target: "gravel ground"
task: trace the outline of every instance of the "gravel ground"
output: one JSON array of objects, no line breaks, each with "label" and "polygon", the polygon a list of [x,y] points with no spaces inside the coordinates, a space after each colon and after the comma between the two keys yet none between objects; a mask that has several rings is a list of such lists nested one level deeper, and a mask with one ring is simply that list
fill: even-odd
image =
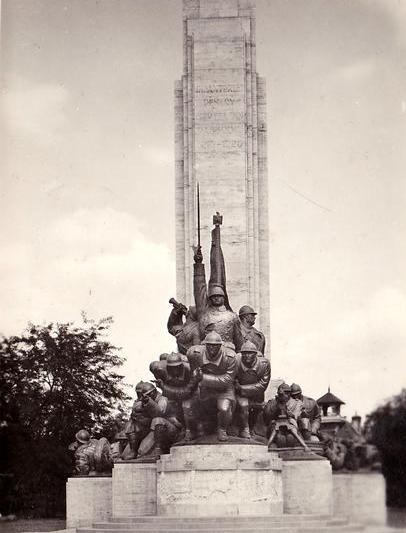
[{"label": "gravel ground", "polygon": [[0,521],[0,533],[11,533],[34,532],[47,532],[61,530],[65,529],[66,525],[66,521],[59,519],[35,519],[31,520],[27,519],[17,519],[19,520],[5,521]]}]

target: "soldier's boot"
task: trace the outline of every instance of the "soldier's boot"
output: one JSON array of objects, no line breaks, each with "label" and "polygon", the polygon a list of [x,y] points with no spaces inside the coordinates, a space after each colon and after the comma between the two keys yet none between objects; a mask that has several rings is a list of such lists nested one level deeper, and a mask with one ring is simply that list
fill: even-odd
[{"label": "soldier's boot", "polygon": [[185,400],[182,402],[182,406],[185,424],[185,431],[184,440],[188,442],[194,439],[192,428],[194,424],[194,411],[190,400]]},{"label": "soldier's boot", "polygon": [[222,428],[219,427],[217,431],[218,440],[221,442],[224,442],[228,440],[229,438],[226,429]]},{"label": "soldier's boot", "polygon": [[242,407],[240,412],[241,422],[242,427],[239,432],[239,436],[242,438],[249,439],[251,438],[249,426],[248,422],[249,414],[249,410],[248,405]]},{"label": "soldier's boot", "polygon": [[130,460],[132,459],[136,459],[138,454],[139,442],[139,440],[135,434],[128,434],[128,440],[130,447],[130,452],[127,456],[126,459]]},{"label": "soldier's boot", "polygon": [[205,435],[204,426],[202,422],[198,422],[197,425],[196,429],[197,437],[199,438],[204,436]]},{"label": "soldier's boot", "polygon": [[231,406],[229,402],[223,401],[219,406],[217,418],[218,428],[217,432],[219,441],[227,441],[228,439],[227,429],[230,425],[232,417],[232,413]]},{"label": "soldier's boot", "polygon": [[164,452],[165,454],[165,446],[167,438],[167,427],[163,424],[157,424],[154,429],[154,436],[155,444],[154,455],[159,458]]},{"label": "soldier's boot", "polygon": [[250,439],[251,437],[250,430],[248,426],[240,430],[239,435],[242,438],[246,439]]}]

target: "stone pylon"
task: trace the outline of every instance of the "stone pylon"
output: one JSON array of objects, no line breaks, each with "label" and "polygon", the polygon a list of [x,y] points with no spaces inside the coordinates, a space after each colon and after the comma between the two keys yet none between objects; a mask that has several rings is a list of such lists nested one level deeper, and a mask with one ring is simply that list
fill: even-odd
[{"label": "stone pylon", "polygon": [[213,214],[218,210],[223,215],[222,244],[226,266],[227,288],[231,306],[236,312],[244,304],[251,305],[258,312],[257,325],[267,336],[267,353],[270,345],[269,332],[269,251],[266,116],[266,99],[265,82],[256,72],[255,9],[253,0],[183,0],[184,61],[182,78],[175,86],[176,206],[176,246],[177,298],[187,304],[193,304],[193,247],[197,242],[196,182],[200,183],[201,232],[204,263],[209,264],[210,234]]}]

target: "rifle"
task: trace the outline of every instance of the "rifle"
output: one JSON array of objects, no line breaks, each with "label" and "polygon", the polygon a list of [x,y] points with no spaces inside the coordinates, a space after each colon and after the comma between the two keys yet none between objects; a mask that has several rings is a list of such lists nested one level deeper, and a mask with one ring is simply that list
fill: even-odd
[{"label": "rifle", "polygon": [[200,225],[200,189],[199,182],[197,182],[197,225],[198,239],[197,250],[201,251],[201,244]]}]

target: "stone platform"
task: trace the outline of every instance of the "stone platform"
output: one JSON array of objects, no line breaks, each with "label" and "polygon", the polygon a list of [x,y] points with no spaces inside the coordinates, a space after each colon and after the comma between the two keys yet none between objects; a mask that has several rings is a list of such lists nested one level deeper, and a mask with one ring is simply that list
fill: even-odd
[{"label": "stone platform", "polygon": [[117,519],[107,522],[94,523],[92,527],[78,529],[76,533],[184,533],[188,532],[205,533],[311,533],[398,533],[400,530],[383,527],[378,529],[366,528],[362,525],[349,522],[345,519],[334,519],[330,517],[319,515],[303,515],[297,516],[281,515],[277,516],[237,516],[199,517],[170,517],[166,516],[146,517],[137,517]]},{"label": "stone platform", "polygon": [[283,506],[282,495],[282,463],[276,452],[268,452],[266,446],[258,444],[223,444],[215,446],[211,445],[175,446],[168,455],[163,455],[157,465],[157,515],[193,516],[228,515],[256,515],[261,514],[270,516],[282,513]]},{"label": "stone platform", "polygon": [[385,503],[386,495],[385,479],[380,472],[367,471],[363,472],[338,472],[333,474],[333,514],[336,516],[345,516],[351,520],[355,520],[367,524],[372,524],[381,525],[386,523],[386,507]]},{"label": "stone platform", "polygon": [[112,516],[112,480],[111,476],[78,476],[69,478],[66,486],[66,522],[67,528],[72,528],[91,524],[95,519],[100,520],[109,520]]}]

